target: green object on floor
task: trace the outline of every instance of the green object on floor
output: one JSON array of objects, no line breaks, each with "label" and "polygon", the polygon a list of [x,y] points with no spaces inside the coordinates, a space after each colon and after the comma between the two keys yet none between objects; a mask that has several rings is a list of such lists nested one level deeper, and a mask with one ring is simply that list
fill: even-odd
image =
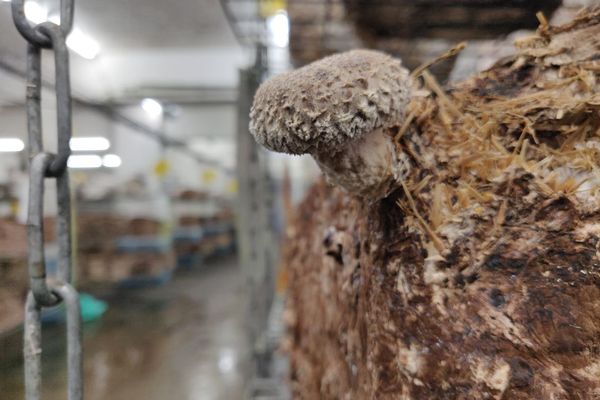
[{"label": "green object on floor", "polygon": [[80,296],[81,315],[82,315],[83,322],[88,322],[96,320],[100,318],[104,314],[108,307],[107,303],[92,296],[83,292]]}]

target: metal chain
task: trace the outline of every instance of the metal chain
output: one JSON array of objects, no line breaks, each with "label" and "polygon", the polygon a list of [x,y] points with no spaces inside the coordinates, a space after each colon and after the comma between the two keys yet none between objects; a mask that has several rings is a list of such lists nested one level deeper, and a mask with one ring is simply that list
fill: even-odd
[{"label": "metal chain", "polygon": [[[71,214],[69,180],[67,162],[70,155],[71,123],[71,95],[69,71],[69,55],[65,40],[73,27],[74,0],[60,0],[60,26],[48,21],[34,26],[25,17],[24,0],[12,0],[13,21],[18,30],[27,41],[27,84],[26,103],[30,168],[29,197],[27,226],[28,242],[28,266],[30,289],[25,308],[24,348],[25,366],[25,390],[26,400],[41,400],[41,308],[54,306],[63,302],[66,310],[68,375],[68,400],[83,400],[82,370],[81,319],[79,295],[70,283],[72,275],[71,248]],[[41,118],[41,52],[42,48],[54,50],[55,68],[55,85],[57,112],[58,152],[54,154],[44,151]],[[56,178],[58,213],[57,219],[59,248],[57,281],[47,282],[46,277],[43,225],[44,178]]]}]

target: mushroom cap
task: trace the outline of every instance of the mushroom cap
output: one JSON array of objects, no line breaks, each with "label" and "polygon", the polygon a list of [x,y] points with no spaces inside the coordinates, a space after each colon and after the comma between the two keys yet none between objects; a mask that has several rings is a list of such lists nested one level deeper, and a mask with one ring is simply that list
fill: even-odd
[{"label": "mushroom cap", "polygon": [[251,112],[250,130],[258,143],[273,151],[294,154],[341,151],[343,144],[350,140],[359,138],[378,128],[383,128],[401,124],[410,95],[409,71],[403,67],[401,61],[381,52],[369,50],[354,50],[321,59],[297,70],[281,74],[266,81],[257,90]]}]

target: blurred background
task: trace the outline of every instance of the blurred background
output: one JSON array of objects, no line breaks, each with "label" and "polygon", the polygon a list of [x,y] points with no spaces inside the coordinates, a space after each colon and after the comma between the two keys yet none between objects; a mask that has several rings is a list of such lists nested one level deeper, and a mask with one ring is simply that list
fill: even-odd
[{"label": "blurred background", "polygon": [[[75,0],[75,26],[66,43],[70,49],[74,128],[69,163],[72,184],[75,272],[84,321],[86,399],[286,399],[287,362],[283,351],[286,273],[278,263],[284,229],[296,205],[320,174],[311,157],[292,157],[259,150],[248,131],[248,115],[255,89],[266,78],[340,51],[365,47],[382,50],[401,58],[411,70],[434,59],[465,39],[469,44],[458,56],[436,64],[430,69],[441,82],[457,81],[486,68],[513,51],[512,41],[533,32],[539,23],[538,10],[551,22],[563,22],[591,0],[369,0],[126,0]],[[27,137],[25,109],[25,42],[11,22],[11,0],[0,0],[0,397],[4,400],[24,399],[22,345],[23,306],[28,286],[26,271],[27,250],[26,227],[28,178]],[[49,400],[66,398],[66,368],[63,309],[57,307],[43,312],[43,394]],[[44,52],[42,105],[45,148],[56,150],[56,119],[52,52]],[[47,181],[44,213],[47,266],[50,276],[57,267],[55,182]],[[25,14],[33,24],[57,19],[59,1],[27,0]]]}]

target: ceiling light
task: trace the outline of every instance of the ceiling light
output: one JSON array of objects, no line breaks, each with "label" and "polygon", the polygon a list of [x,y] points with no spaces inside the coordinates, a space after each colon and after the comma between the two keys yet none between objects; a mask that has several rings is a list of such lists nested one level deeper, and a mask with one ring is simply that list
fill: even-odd
[{"label": "ceiling light", "polygon": [[87,169],[100,168],[102,165],[102,158],[97,155],[71,155],[68,160],[68,168],[76,168]]},{"label": "ceiling light", "polygon": [[163,108],[161,104],[157,100],[149,98],[147,98],[142,100],[141,105],[143,109],[150,117],[155,118],[161,116],[163,112]]},{"label": "ceiling light", "polygon": [[4,2],[11,2],[11,0],[1,0]]},{"label": "ceiling light", "polygon": [[34,1],[26,1],[24,5],[24,12],[27,19],[36,24],[39,24],[48,21],[48,12],[47,8]]},{"label": "ceiling light", "polygon": [[271,41],[275,46],[280,47],[287,47],[289,43],[289,20],[286,11],[281,11],[270,17],[267,20],[267,27],[270,37]]},{"label": "ceiling light", "polygon": [[94,59],[98,55],[100,51],[100,47],[98,43],[94,39],[89,36],[85,34],[78,28],[74,28],[70,34],[67,38],[66,43],[69,48],[84,58],[90,60]]},{"label": "ceiling light", "polygon": [[[100,51],[100,47],[97,41],[85,34],[78,27],[74,27],[66,40],[67,46],[73,51],[82,57],[89,60],[96,58]],[[52,15],[47,20],[57,25],[61,24],[60,15]]]},{"label": "ceiling light", "polygon": [[106,154],[102,159],[102,163],[104,167],[109,168],[115,168],[119,167],[122,163],[122,162],[121,158],[117,155],[113,154]]},{"label": "ceiling light", "polygon": [[106,150],[110,148],[110,141],[103,137],[75,137],[70,139],[70,147],[72,151],[102,151]]},{"label": "ceiling light", "polygon": [[0,152],[19,152],[23,150],[25,146],[23,141],[21,139],[15,138],[0,138]]},{"label": "ceiling light", "polygon": [[236,362],[235,353],[230,349],[224,349],[219,356],[218,362],[217,364],[220,371],[225,374],[230,372],[234,369]]}]

